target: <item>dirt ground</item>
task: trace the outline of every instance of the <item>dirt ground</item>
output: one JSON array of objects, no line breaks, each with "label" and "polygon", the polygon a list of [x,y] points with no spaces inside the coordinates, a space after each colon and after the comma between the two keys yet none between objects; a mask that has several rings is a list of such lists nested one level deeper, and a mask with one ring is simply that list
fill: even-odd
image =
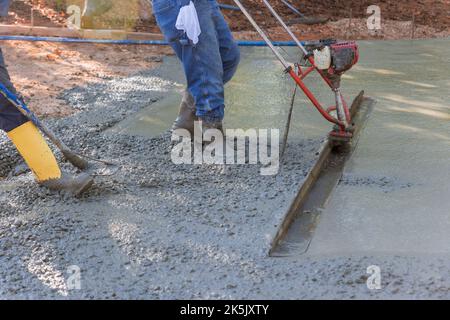
[{"label": "dirt ground", "polygon": [[62,44],[42,42],[35,42],[5,41],[0,43],[13,82],[19,91],[24,97],[30,108],[40,115],[65,116],[71,112],[66,105],[58,96],[62,91],[77,86],[100,81],[114,77],[124,77],[141,70],[155,67],[161,60],[162,55],[172,54],[168,47],[138,46],[114,46],[98,44]]},{"label": "dirt ground", "polygon": [[[290,1],[307,17],[328,18],[328,22],[323,24],[307,25],[295,22],[298,16],[285,6],[280,0],[270,2],[276,10],[291,27],[298,37],[305,40],[331,38],[352,39],[358,40],[365,39],[409,39],[413,34],[415,38],[433,38],[446,37],[450,35],[450,0],[431,0],[413,1],[404,0],[396,1],[388,0],[376,1],[381,10],[381,19],[382,29],[376,32],[369,32],[367,25],[367,8],[375,3],[365,0],[329,0],[307,1]],[[254,16],[259,25],[268,31],[273,40],[291,40],[264,6],[261,0],[256,1],[246,1],[245,5]],[[237,33],[237,37],[241,39],[259,39],[248,20],[238,11],[225,11],[225,16],[231,27]],[[222,3],[233,4],[233,0],[227,0]]]},{"label": "dirt ground", "polygon": [[[55,27],[64,25],[66,17],[63,13],[59,12],[48,6],[43,6],[40,2],[29,0],[17,1],[19,0],[13,0],[10,6],[9,12],[9,16],[2,18],[2,23],[6,24],[27,25],[31,25],[32,23],[36,26]],[[33,11],[33,15],[31,15],[32,9]]]},{"label": "dirt ground", "polygon": [[[423,25],[414,25],[414,31],[412,21],[398,21],[388,20],[384,22],[381,30],[372,32],[367,29],[367,20],[363,18],[357,19],[342,19],[335,21],[330,21],[323,25],[317,25],[313,26],[307,25],[292,25],[291,28],[300,39],[307,40],[334,38],[343,39],[368,40],[372,39],[379,40],[395,40],[410,39],[414,32],[414,39],[444,38],[450,36],[450,29],[445,29],[441,31],[429,26]],[[272,40],[286,41],[291,40],[282,27],[270,28],[270,33]],[[240,31],[235,33],[236,39],[259,40],[259,35],[253,31]]]},{"label": "dirt ground", "polygon": [[[353,18],[364,18],[368,16],[366,11],[369,6],[375,4],[381,7],[382,19],[386,20],[401,21],[411,21],[414,14],[417,23],[423,25],[432,26],[439,30],[448,29],[450,25],[449,13],[450,11],[450,1],[446,0],[423,0],[419,1],[401,0],[380,0],[375,2],[367,0],[325,0],[305,1],[294,0],[289,1],[304,14],[307,16],[326,17],[332,21],[336,21],[350,17],[351,14]],[[270,18],[270,13],[263,8],[262,0],[255,1],[246,1],[245,6],[254,14],[258,23],[266,27],[273,27],[276,23],[274,19]],[[247,20],[243,18],[241,13],[232,11],[226,13],[234,30],[248,30],[252,27]],[[288,9],[280,0],[269,1],[287,22],[298,17],[297,15]],[[222,3],[233,4],[233,0],[223,0]]]},{"label": "dirt ground", "polygon": [[[375,2],[380,7],[383,27],[382,31],[375,34],[368,34],[365,22],[368,16],[367,8],[374,3],[368,0],[327,0],[305,1],[294,0],[290,2],[305,15],[309,17],[317,17],[330,19],[326,24],[310,26],[294,22],[299,16],[288,8],[279,0],[272,0],[271,3],[287,23],[292,25],[295,31],[304,38],[325,38],[331,35],[338,38],[349,37],[356,39],[380,38],[391,39],[402,39],[411,37],[411,22],[414,18],[415,24],[418,29],[417,36],[430,38],[448,36],[450,27],[450,0],[424,0],[418,1],[400,0],[382,0]],[[24,25],[32,24],[30,12],[34,8],[33,23],[37,26],[65,26],[66,14],[42,0],[35,1],[29,0],[14,0],[10,9],[10,16],[1,23]],[[247,0],[244,5],[252,14],[260,26],[275,33],[272,38],[285,41],[286,35],[279,34],[276,21],[265,8],[261,0]],[[227,21],[234,32],[244,32],[237,37],[244,39],[248,31],[253,31],[252,26],[240,11],[222,10]],[[146,32],[160,32],[152,15],[146,13],[140,15],[146,17],[135,20],[134,27],[135,31]],[[220,3],[234,5],[233,0],[221,0]],[[355,23],[349,22],[350,17]]]}]

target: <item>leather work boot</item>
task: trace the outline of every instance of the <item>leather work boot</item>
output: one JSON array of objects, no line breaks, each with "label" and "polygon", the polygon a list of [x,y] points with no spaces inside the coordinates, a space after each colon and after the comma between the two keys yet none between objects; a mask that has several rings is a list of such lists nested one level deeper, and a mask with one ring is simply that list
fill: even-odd
[{"label": "leather work boot", "polygon": [[214,121],[206,120],[202,120],[202,127],[203,135],[207,130],[212,129],[216,129],[220,131],[224,137],[224,133],[223,124],[221,120]]},{"label": "leather work boot", "polygon": [[174,123],[172,127],[172,132],[178,129],[185,129],[189,131],[192,137],[194,134],[194,122],[199,120],[195,114],[196,110],[195,109],[195,103],[194,99],[190,93],[186,90],[184,93],[180,108],[179,114]]},{"label": "leather work boot", "polygon": [[[223,125],[221,120],[207,120],[199,118],[199,122],[195,122],[198,127],[197,126],[195,131],[196,137],[195,135],[195,140],[200,141],[201,139],[203,146],[209,145],[212,142],[203,140],[205,137],[207,132],[211,129],[215,129],[220,131],[222,135],[222,138],[225,138],[224,132]],[[201,129],[200,131],[200,127],[201,125]]]},{"label": "leather work boot", "polygon": [[56,179],[52,179],[40,182],[40,185],[44,186],[51,190],[56,191],[66,191],[71,193],[75,196],[79,196],[86,191],[91,187],[94,181],[92,177],[87,174],[80,174],[78,177],[74,177],[66,173],[62,173],[61,177]]}]

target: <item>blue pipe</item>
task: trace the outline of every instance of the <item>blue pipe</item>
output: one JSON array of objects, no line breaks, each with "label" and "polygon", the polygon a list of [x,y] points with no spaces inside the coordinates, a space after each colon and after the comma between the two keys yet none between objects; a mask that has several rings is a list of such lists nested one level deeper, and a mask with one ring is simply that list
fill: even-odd
[{"label": "blue pipe", "polygon": [[[239,46],[246,47],[265,47],[267,46],[266,42],[262,41],[256,41],[242,40],[238,40],[236,41]],[[275,46],[293,47],[297,46],[295,42],[291,41],[276,41],[271,43]]]},{"label": "blue pipe", "polygon": [[[90,43],[109,44],[132,45],[169,45],[169,43],[163,40],[123,40],[101,39],[85,39],[75,38],[53,37],[24,36],[23,36],[0,36],[0,40],[33,41],[53,42],[70,43]],[[264,47],[268,45],[263,41],[239,40],[237,42],[239,46],[244,46]],[[295,42],[289,41],[278,41],[272,43],[276,46],[296,46]]]},{"label": "blue pipe", "polygon": [[5,40],[28,41],[33,41],[31,42],[37,41],[50,42],[73,43],[88,43],[111,44],[142,44],[165,45],[169,44],[165,41],[161,40],[123,40],[101,39],[88,39],[76,38],[54,37],[30,36],[0,36],[0,40]]}]

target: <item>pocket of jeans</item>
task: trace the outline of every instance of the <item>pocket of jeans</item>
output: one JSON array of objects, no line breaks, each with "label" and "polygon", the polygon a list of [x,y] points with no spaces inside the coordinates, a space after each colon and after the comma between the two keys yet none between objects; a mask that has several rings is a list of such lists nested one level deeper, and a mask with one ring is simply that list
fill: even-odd
[{"label": "pocket of jeans", "polygon": [[163,33],[167,42],[173,43],[181,40],[184,35],[184,31],[179,30],[175,27],[178,14],[180,9],[179,0],[154,0],[154,14],[159,27]]},{"label": "pocket of jeans", "polygon": [[153,12],[155,15],[158,14],[164,14],[165,12],[170,10],[176,7],[177,3],[177,1],[175,0],[153,0],[152,2],[152,6]]}]

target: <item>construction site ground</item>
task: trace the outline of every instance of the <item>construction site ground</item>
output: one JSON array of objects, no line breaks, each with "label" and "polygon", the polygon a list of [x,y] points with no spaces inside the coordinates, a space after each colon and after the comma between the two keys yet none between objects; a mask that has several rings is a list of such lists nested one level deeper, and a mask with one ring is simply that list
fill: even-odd
[{"label": "construction site ground", "polygon": [[[280,15],[301,34],[302,38],[328,38],[331,33],[335,37],[350,36],[360,38],[380,38],[399,39],[411,35],[411,20],[415,22],[417,37],[442,37],[448,34],[450,23],[448,18],[450,13],[450,0],[423,0],[419,1],[397,0],[382,0],[375,2],[367,0],[345,0],[291,1],[303,14],[310,17],[325,18],[330,21],[322,25],[308,26],[294,21],[300,17],[286,7],[280,0],[269,1]],[[10,10],[10,17],[3,19],[3,23],[14,25],[28,25],[32,24],[30,11],[34,9],[33,22],[34,26],[59,27],[66,26],[67,15],[50,1],[40,0],[13,0]],[[262,27],[270,30],[274,37],[283,38],[286,36],[276,32],[277,23],[273,18],[260,0],[245,0],[244,4]],[[159,32],[153,16],[145,11],[151,11],[151,6],[141,6],[141,19],[137,19],[130,27],[136,31],[145,32]],[[254,29],[241,12],[230,10],[222,10],[233,31],[245,33]],[[367,8],[375,4],[380,7],[383,30],[375,34],[368,34],[366,26],[367,19],[371,14],[367,13]],[[111,10],[115,18],[119,15],[124,13],[130,15],[135,9],[132,4],[118,2]],[[218,3],[235,5],[234,0],[223,0]],[[124,24],[116,25],[112,22],[111,28],[121,28]],[[133,6],[131,9],[125,6]]]},{"label": "construction site ground", "polygon": [[[144,299],[239,299],[358,298],[387,299],[450,298],[449,244],[450,138],[450,81],[448,77],[450,34],[450,0],[378,1],[382,11],[382,29],[376,33],[367,31],[367,10],[372,1],[341,1],[321,0],[308,3],[293,1],[306,15],[331,19],[323,25],[289,24],[301,39],[339,38],[361,40],[361,61],[343,79],[344,92],[348,100],[363,89],[377,104],[337,187],[321,212],[307,252],[291,250],[286,257],[268,257],[270,242],[290,204],[317,159],[319,150],[330,128],[302,95],[297,97],[288,149],[277,176],[261,177],[258,166],[206,166],[174,165],[170,158],[171,143],[168,129],[176,114],[185,82],[180,66],[169,47],[6,41],[0,42],[13,82],[33,111],[45,120],[69,146],[92,157],[112,159],[121,166],[113,177],[98,177],[92,190],[79,199],[49,191],[37,185],[6,135],[0,134],[0,299],[22,298],[31,299],[123,298]],[[242,62],[235,78],[226,89],[226,126],[230,128],[283,128],[293,85],[267,48],[242,48]],[[258,1],[245,1],[257,20],[277,40],[289,40]],[[237,39],[260,40],[240,12],[223,11]],[[35,5],[34,25],[50,27],[65,27],[66,15]],[[0,22],[9,25],[30,25],[31,1],[13,1],[10,16]],[[329,92],[313,77],[308,82],[327,106],[333,102]],[[381,270],[381,290],[369,289],[367,281],[374,266]],[[136,23],[133,31],[160,32],[151,17]],[[81,288],[73,290],[69,285],[73,266],[81,270]],[[271,1],[288,22],[297,17],[278,1]],[[293,63],[298,54],[295,48],[285,48]],[[76,173],[68,163],[63,163],[64,170]]]},{"label": "construction site ground", "polygon": [[[0,236],[0,298],[136,298],[140,299],[227,298],[273,299],[316,298],[449,298],[448,214],[450,206],[445,196],[449,189],[449,83],[444,66],[448,65],[449,40],[361,41],[361,62],[344,77],[345,94],[349,99],[362,89],[378,103],[338,186],[321,216],[307,254],[292,252],[287,258],[268,257],[270,241],[289,205],[317,158],[319,149],[330,127],[302,97],[297,100],[288,150],[277,176],[261,176],[256,165],[231,166],[175,165],[170,160],[170,136],[167,130],[175,114],[185,83],[177,60],[162,48],[97,46],[103,50],[92,51],[93,45],[61,45],[2,42],[13,79],[21,86],[29,79],[50,87],[59,82],[45,79],[50,68],[62,68],[76,77],[77,66],[84,66],[84,77],[69,81],[54,90],[55,111],[64,106],[58,117],[33,103],[31,87],[28,92],[33,108],[47,115],[46,121],[71,147],[93,157],[114,159],[121,167],[115,176],[97,178],[94,188],[80,199],[51,192],[37,185],[6,136],[1,136]],[[227,88],[227,127],[259,127],[282,128],[289,104],[292,83],[266,48],[242,48],[242,63],[235,78]],[[19,52],[27,52],[28,48],[35,50],[28,60],[36,61],[42,72],[29,73],[13,62]],[[380,267],[382,283],[381,290],[370,290],[366,283],[370,275],[366,269],[372,266]],[[68,278],[75,265],[81,270],[81,290],[72,290]],[[309,83],[328,104],[333,100],[314,77]],[[148,55],[149,60],[141,64],[131,61],[127,54],[133,52]],[[97,54],[113,53],[117,60],[107,61]],[[286,53],[295,58],[296,50],[291,47]],[[66,162],[63,169],[75,172]],[[56,79],[64,78],[62,70]]]}]

